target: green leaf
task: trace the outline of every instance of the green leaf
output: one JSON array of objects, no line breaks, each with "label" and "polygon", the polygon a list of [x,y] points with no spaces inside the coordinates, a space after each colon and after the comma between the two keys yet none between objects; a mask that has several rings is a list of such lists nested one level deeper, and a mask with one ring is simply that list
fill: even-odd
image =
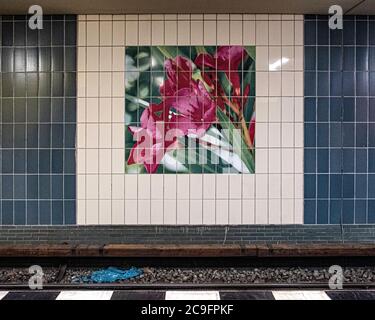
[{"label": "green leaf", "polygon": [[196,50],[197,54],[203,53],[207,53],[207,52],[204,46],[196,46]]},{"label": "green leaf", "polygon": [[250,57],[251,57],[253,61],[256,61],[256,47],[254,46],[246,46],[245,49],[246,51],[249,56]]},{"label": "green leaf", "polygon": [[222,132],[225,138],[232,144],[234,152],[239,155],[241,159],[244,163],[249,171],[249,172],[254,173],[255,171],[255,167],[253,155],[248,148],[244,140],[243,139],[242,134],[238,132],[238,131],[230,120],[224,112],[219,108],[217,108],[217,115],[219,122],[221,126],[224,130]]},{"label": "green leaf", "polygon": [[127,100],[135,104],[137,104],[142,107],[146,108],[149,107],[149,103],[146,101],[142,99],[132,96],[128,94],[126,94],[125,97]]},{"label": "green leaf", "polygon": [[177,56],[177,52],[176,47],[166,46],[157,46],[158,50],[163,54],[165,58],[170,59],[172,59],[176,57]]}]

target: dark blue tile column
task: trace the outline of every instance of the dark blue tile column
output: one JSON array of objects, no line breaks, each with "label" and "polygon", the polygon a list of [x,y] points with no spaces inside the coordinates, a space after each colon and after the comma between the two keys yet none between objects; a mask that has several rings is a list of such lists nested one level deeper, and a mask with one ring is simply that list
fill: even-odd
[{"label": "dark blue tile column", "polygon": [[1,16],[0,27],[1,46],[0,113],[0,225],[23,225],[76,224],[75,157],[76,105],[76,16],[62,15],[60,16],[44,16],[43,30],[31,30],[28,26],[28,16]]},{"label": "dark blue tile column", "polygon": [[375,222],[375,113],[375,16],[344,16],[344,30],[330,30],[328,26],[328,16],[306,15],[305,20],[305,209],[304,220],[306,224],[362,224]]}]

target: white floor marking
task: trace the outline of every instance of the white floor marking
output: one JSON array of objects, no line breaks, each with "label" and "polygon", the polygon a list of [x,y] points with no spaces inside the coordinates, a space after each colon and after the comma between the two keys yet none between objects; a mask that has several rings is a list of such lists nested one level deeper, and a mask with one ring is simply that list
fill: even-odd
[{"label": "white floor marking", "polygon": [[60,293],[56,299],[57,300],[110,300],[112,296],[113,292],[114,291],[105,291],[101,290],[91,291],[82,290],[80,291],[64,291],[60,292]]},{"label": "white floor marking", "polygon": [[220,300],[220,296],[218,291],[166,291],[165,301],[166,300]]},{"label": "white floor marking", "polygon": [[331,300],[327,294],[323,291],[312,291],[307,290],[303,291],[272,291],[273,297],[277,300]]},{"label": "white floor marking", "polygon": [[2,300],[8,293],[8,291],[0,291],[0,300]]}]

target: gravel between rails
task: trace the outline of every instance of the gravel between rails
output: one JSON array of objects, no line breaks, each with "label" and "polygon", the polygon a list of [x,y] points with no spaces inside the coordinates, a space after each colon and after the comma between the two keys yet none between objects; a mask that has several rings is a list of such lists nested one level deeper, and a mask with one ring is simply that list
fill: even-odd
[{"label": "gravel between rails", "polygon": [[[256,284],[269,283],[282,283],[289,284],[307,282],[313,283],[317,282],[321,283],[329,280],[331,276],[327,268],[289,268],[285,267],[281,268],[206,268],[161,268],[146,267],[142,268],[144,273],[139,277],[119,282],[121,283],[132,283],[149,284],[153,283],[168,284],[190,283],[193,284],[214,283],[223,284],[227,283],[234,284],[243,284],[252,283]],[[344,273],[344,283],[369,283],[375,281],[375,267],[352,267],[343,269]],[[0,268],[0,284],[27,284],[31,276],[26,268]],[[98,268],[68,268],[60,284],[64,284],[81,283],[81,277],[90,275],[92,271],[101,270]],[[58,268],[43,268],[44,276],[44,283],[55,284],[58,272]]]}]

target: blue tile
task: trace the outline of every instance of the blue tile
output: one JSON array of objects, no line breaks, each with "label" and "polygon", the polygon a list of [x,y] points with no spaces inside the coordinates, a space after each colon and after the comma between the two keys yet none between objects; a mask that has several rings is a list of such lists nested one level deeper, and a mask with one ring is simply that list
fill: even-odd
[{"label": "blue tile", "polygon": [[38,146],[38,125],[32,124],[28,124],[27,129],[27,140],[26,140],[28,149],[29,148],[37,148]]},{"label": "blue tile", "polygon": [[51,201],[49,200],[47,201],[41,201],[39,202],[39,206],[40,224],[43,225],[50,225],[51,223],[52,216],[51,207]]},{"label": "blue tile", "polygon": [[332,224],[340,224],[342,220],[341,218],[342,212],[342,200],[331,200],[330,203],[330,217],[329,223]]},{"label": "blue tile", "polygon": [[368,197],[374,199],[375,199],[375,174],[368,174]]},{"label": "blue tile", "polygon": [[12,173],[13,171],[13,150],[3,150],[2,155],[2,173]]},{"label": "blue tile", "polygon": [[312,71],[316,70],[316,47],[314,46],[308,47],[310,46],[305,46],[304,51],[305,49],[305,71]]},{"label": "blue tile", "polygon": [[53,124],[52,127],[52,147],[55,148],[62,148],[63,146],[63,136],[64,138],[63,129],[63,125],[61,124]]},{"label": "blue tile", "polygon": [[52,98],[52,122],[62,123],[64,119],[64,110],[63,106],[64,106],[63,102],[63,98]]},{"label": "blue tile", "polygon": [[368,146],[371,147],[375,147],[375,123],[368,123],[369,135],[368,139],[369,137]]},{"label": "blue tile", "polygon": [[342,147],[342,124],[340,123],[331,123],[330,126],[330,135],[329,133],[330,141],[330,148]]},{"label": "blue tile", "polygon": [[343,200],[343,206],[342,210],[343,222],[345,224],[353,224],[354,222],[354,200]]},{"label": "blue tile", "polygon": [[355,94],[355,73],[353,72],[344,72],[343,75],[343,83],[342,88],[343,86],[343,92],[344,96],[354,96]]},{"label": "blue tile", "polygon": [[367,45],[368,43],[368,22],[366,21],[358,21],[357,19],[356,24],[356,45]]},{"label": "blue tile", "polygon": [[370,98],[369,101],[369,121],[371,122],[375,122],[375,98]]},{"label": "blue tile", "polygon": [[353,173],[354,171],[354,149],[350,149],[346,148],[344,149],[343,150],[343,155],[342,159],[343,165],[343,172],[348,173]]},{"label": "blue tile", "polygon": [[367,149],[363,148],[364,149],[357,148],[355,153],[356,157],[356,172],[359,173],[366,173],[367,171],[367,160],[368,156],[367,153]]},{"label": "blue tile", "polygon": [[341,121],[342,117],[343,101],[341,98],[330,98],[330,121],[332,122],[337,121]]},{"label": "blue tile", "polygon": [[305,81],[305,96],[316,96],[317,91],[316,90],[316,73],[311,71],[312,72],[307,71],[304,73]]},{"label": "blue tile", "polygon": [[64,201],[64,224],[73,225],[71,224],[76,224],[76,219],[75,215],[76,209],[76,202],[74,201]]},{"label": "blue tile", "polygon": [[375,45],[375,21],[370,21],[369,24],[369,44],[371,45]]},{"label": "blue tile", "polygon": [[368,48],[366,47],[356,47],[356,70],[359,71],[368,71],[368,61],[369,63]]},{"label": "blue tile", "polygon": [[317,121],[322,122],[327,122],[329,119],[329,99],[327,98],[318,98],[317,109]]},{"label": "blue tile", "polygon": [[39,219],[38,220],[39,214],[38,209],[38,201],[33,200],[29,200],[28,202],[27,200],[27,211],[26,224],[31,225],[38,225]]},{"label": "blue tile", "polygon": [[344,20],[343,29],[343,37],[344,45],[354,45],[355,43],[355,22],[353,21]]},{"label": "blue tile", "polygon": [[355,118],[355,102],[354,98],[344,98],[343,105],[343,121],[346,122],[354,122]]},{"label": "blue tile", "polygon": [[315,173],[316,171],[316,149],[306,149],[305,147],[304,156],[304,173]]},{"label": "blue tile", "polygon": [[14,207],[13,209],[14,204],[13,201],[2,201],[2,219],[1,221],[3,225],[13,225],[14,221],[13,217],[14,213]]},{"label": "blue tile", "polygon": [[304,134],[305,136],[304,140],[305,142],[305,148],[310,147],[316,147],[316,124],[310,123],[306,123],[305,126]]},{"label": "blue tile", "polygon": [[330,183],[330,197],[333,198],[341,198],[342,196],[342,181],[343,179],[341,174],[331,174],[329,175]]},{"label": "blue tile", "polygon": [[51,180],[51,175],[40,175],[39,178],[39,198],[42,199],[50,199],[51,197],[51,187],[52,189]]},{"label": "blue tile", "polygon": [[317,69],[321,71],[325,71],[329,70],[329,53],[328,46],[318,46],[318,62]]},{"label": "blue tile", "polygon": [[328,45],[329,43],[329,28],[328,21],[318,21],[317,24],[317,44],[320,45]]},{"label": "blue tile", "polygon": [[346,147],[354,147],[355,145],[355,134],[354,127],[355,129],[354,123],[343,123],[342,127],[343,131],[343,146]]},{"label": "blue tile", "polygon": [[330,72],[330,95],[333,96],[342,96],[342,73],[340,72]]},{"label": "blue tile", "polygon": [[346,46],[345,48],[344,46],[343,59],[343,70],[346,71],[354,71],[355,69],[355,47],[350,47]]},{"label": "blue tile", "polygon": [[14,172],[17,173],[25,173],[26,171],[26,150],[14,150]]},{"label": "blue tile", "polygon": [[329,94],[329,87],[330,89],[329,82],[329,73],[327,72],[319,72],[318,74],[317,91],[317,95],[320,96],[328,96]]},{"label": "blue tile", "polygon": [[14,178],[14,198],[17,199],[21,200],[26,198],[26,179],[25,175],[15,175]]},{"label": "blue tile", "polygon": [[339,149],[330,148],[330,173],[341,173],[342,165],[342,151],[343,150]]},{"label": "blue tile", "polygon": [[317,42],[316,35],[316,21],[305,21],[304,28],[304,41],[305,45],[316,45],[316,40]]},{"label": "blue tile", "polygon": [[52,224],[55,225],[59,225],[63,224],[64,220],[63,215],[63,201],[52,201]]},{"label": "blue tile", "polygon": [[305,122],[314,122],[316,121],[317,109],[316,102],[316,98],[305,98],[304,106],[305,112],[304,111]]},{"label": "blue tile", "polygon": [[51,151],[47,149],[42,149],[40,150],[39,151],[39,173],[50,173],[51,167],[50,168],[51,158]]},{"label": "blue tile", "polygon": [[367,198],[367,175],[365,174],[356,174],[355,177],[355,197],[364,199]]},{"label": "blue tile", "polygon": [[330,70],[333,71],[341,71],[342,61],[342,51],[343,51],[341,47],[330,47]]},{"label": "blue tile", "polygon": [[328,149],[318,149],[317,152],[317,156],[318,166],[317,164],[318,172],[321,173],[328,173],[329,169],[329,154]]},{"label": "blue tile", "polygon": [[368,162],[369,172],[374,173],[375,173],[375,149],[373,148],[369,148],[368,151]]},{"label": "blue tile", "polygon": [[318,123],[317,126],[317,146],[320,147],[328,147],[329,143],[329,127],[328,123]]},{"label": "blue tile", "polygon": [[9,175],[3,174],[5,175],[0,176],[1,179],[2,177],[2,198],[5,199],[13,199],[13,183],[14,185],[13,175]]},{"label": "blue tile", "polygon": [[350,199],[354,198],[354,174],[344,174],[343,177],[343,198],[346,199]]},{"label": "blue tile", "polygon": [[317,177],[317,198],[324,198],[324,199],[328,198],[329,190],[329,179],[327,174],[318,174]]},{"label": "blue tile", "polygon": [[55,174],[53,175],[52,176],[52,199],[63,199],[63,190],[64,192],[63,183],[63,177],[64,176]]},{"label": "blue tile", "polygon": [[328,200],[318,200],[317,203],[317,224],[328,224]]},{"label": "blue tile", "polygon": [[304,203],[304,224],[316,224],[316,201],[314,200],[305,200]]},{"label": "blue tile", "polygon": [[367,98],[357,98],[356,101],[356,121],[359,122],[367,122],[368,120],[368,105],[369,99]]},{"label": "blue tile", "polygon": [[368,203],[368,223],[375,223],[375,200],[369,200]]},{"label": "blue tile", "polygon": [[375,95],[375,72],[370,72],[369,75],[369,81],[370,87],[369,85],[370,90],[369,95],[374,97]]},{"label": "blue tile", "polygon": [[17,225],[25,225],[26,223],[26,201],[14,201],[14,224]]},{"label": "blue tile", "polygon": [[27,199],[38,199],[38,175],[28,175],[27,178]]},{"label": "blue tile", "polygon": [[375,47],[373,46],[374,47],[369,47],[369,70],[371,71],[375,71]]},{"label": "blue tile", "polygon": [[367,72],[357,72],[356,75],[356,95],[359,96],[368,96],[369,90],[368,92],[369,78],[369,73]]},{"label": "blue tile", "polygon": [[340,45],[342,44],[343,32],[341,29],[331,29],[330,32],[330,45]]},{"label": "blue tile", "polygon": [[316,175],[314,174],[305,174],[304,179],[304,195],[305,199],[312,198],[316,198]]},{"label": "blue tile", "polygon": [[65,131],[64,144],[64,148],[75,148],[76,129],[76,126],[73,124],[65,124]]},{"label": "blue tile", "polygon": [[52,152],[52,173],[62,173],[63,171],[63,150],[59,149],[53,149]]},{"label": "blue tile", "polygon": [[358,224],[366,224],[367,222],[367,201],[365,200],[355,200],[355,223]]},{"label": "blue tile", "polygon": [[359,148],[363,147],[367,147],[368,143],[367,142],[367,123],[357,123],[356,126],[356,147],[360,147]]},{"label": "blue tile", "polygon": [[64,199],[71,200],[72,200],[76,198],[76,179],[75,175],[64,175]]},{"label": "blue tile", "polygon": [[64,173],[73,174],[75,173],[75,150],[65,150],[64,155]]},{"label": "blue tile", "polygon": [[36,149],[28,149],[27,152],[27,173],[38,173],[38,161],[39,163],[38,154],[38,150]]}]

